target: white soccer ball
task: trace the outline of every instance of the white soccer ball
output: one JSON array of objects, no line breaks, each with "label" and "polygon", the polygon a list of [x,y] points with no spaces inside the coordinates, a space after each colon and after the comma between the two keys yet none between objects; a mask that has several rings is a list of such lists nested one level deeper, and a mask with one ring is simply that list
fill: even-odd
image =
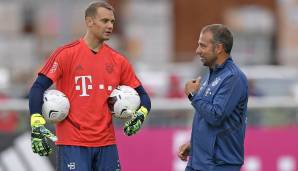
[{"label": "white soccer ball", "polygon": [[44,93],[43,97],[42,114],[46,120],[52,123],[56,123],[61,121],[65,119],[67,116],[69,111],[70,105],[69,101],[65,94],[60,91],[56,90],[48,90]]},{"label": "white soccer ball", "polygon": [[135,111],[139,108],[140,102],[140,98],[136,90],[131,87],[123,85],[121,85],[114,89],[110,95],[109,100],[108,98],[108,103],[110,110],[112,113],[114,117],[122,119],[130,118]]}]

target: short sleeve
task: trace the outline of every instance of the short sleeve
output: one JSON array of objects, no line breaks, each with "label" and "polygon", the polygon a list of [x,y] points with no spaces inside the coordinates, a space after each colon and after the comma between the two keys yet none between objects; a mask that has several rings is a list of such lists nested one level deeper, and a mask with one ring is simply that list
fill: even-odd
[{"label": "short sleeve", "polygon": [[134,71],[130,63],[125,59],[122,64],[121,69],[121,74],[120,85],[125,85],[135,88],[141,85],[141,84]]},{"label": "short sleeve", "polygon": [[62,60],[65,53],[63,48],[62,48],[55,50],[50,56],[47,60],[47,61],[44,66],[43,66],[39,72],[39,74],[42,74],[46,76],[52,80],[53,82],[57,82],[62,75],[63,71],[62,66]]}]

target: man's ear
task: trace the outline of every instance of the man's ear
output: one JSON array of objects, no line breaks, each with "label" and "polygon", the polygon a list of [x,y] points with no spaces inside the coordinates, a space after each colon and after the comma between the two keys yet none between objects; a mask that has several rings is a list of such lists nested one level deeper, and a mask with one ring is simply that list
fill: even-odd
[{"label": "man's ear", "polygon": [[221,53],[225,52],[224,47],[225,46],[221,43],[217,43],[219,44],[216,44],[216,52],[217,54],[221,54]]},{"label": "man's ear", "polygon": [[88,26],[92,26],[94,22],[93,23],[93,18],[91,17],[86,17],[85,20],[86,25]]}]

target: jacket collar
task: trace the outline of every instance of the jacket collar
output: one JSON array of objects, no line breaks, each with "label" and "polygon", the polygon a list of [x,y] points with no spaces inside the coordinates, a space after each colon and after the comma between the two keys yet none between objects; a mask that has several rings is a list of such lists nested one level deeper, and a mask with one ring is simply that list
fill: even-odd
[{"label": "jacket collar", "polygon": [[212,69],[210,68],[211,71],[215,71],[215,72],[225,67],[227,63],[233,62],[232,58],[231,57],[230,55],[224,62],[224,63],[219,65],[215,65],[214,69]]}]

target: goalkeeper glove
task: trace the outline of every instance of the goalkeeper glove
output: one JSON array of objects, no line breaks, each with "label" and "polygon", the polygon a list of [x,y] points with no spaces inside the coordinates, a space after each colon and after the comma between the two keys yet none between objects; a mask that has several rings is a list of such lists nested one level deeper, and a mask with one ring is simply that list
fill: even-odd
[{"label": "goalkeeper glove", "polygon": [[141,106],[141,108],[134,113],[131,120],[127,121],[124,126],[124,133],[128,136],[130,136],[136,133],[140,130],[142,124],[146,118],[148,114],[148,110],[143,106]]},{"label": "goalkeeper glove", "polygon": [[47,138],[55,142],[57,139],[55,135],[50,131],[44,127],[44,126],[46,122],[44,118],[38,113],[31,115],[31,129],[32,127],[31,137],[32,149],[34,153],[38,153],[41,156],[47,156],[53,151],[48,143],[48,142]]}]

